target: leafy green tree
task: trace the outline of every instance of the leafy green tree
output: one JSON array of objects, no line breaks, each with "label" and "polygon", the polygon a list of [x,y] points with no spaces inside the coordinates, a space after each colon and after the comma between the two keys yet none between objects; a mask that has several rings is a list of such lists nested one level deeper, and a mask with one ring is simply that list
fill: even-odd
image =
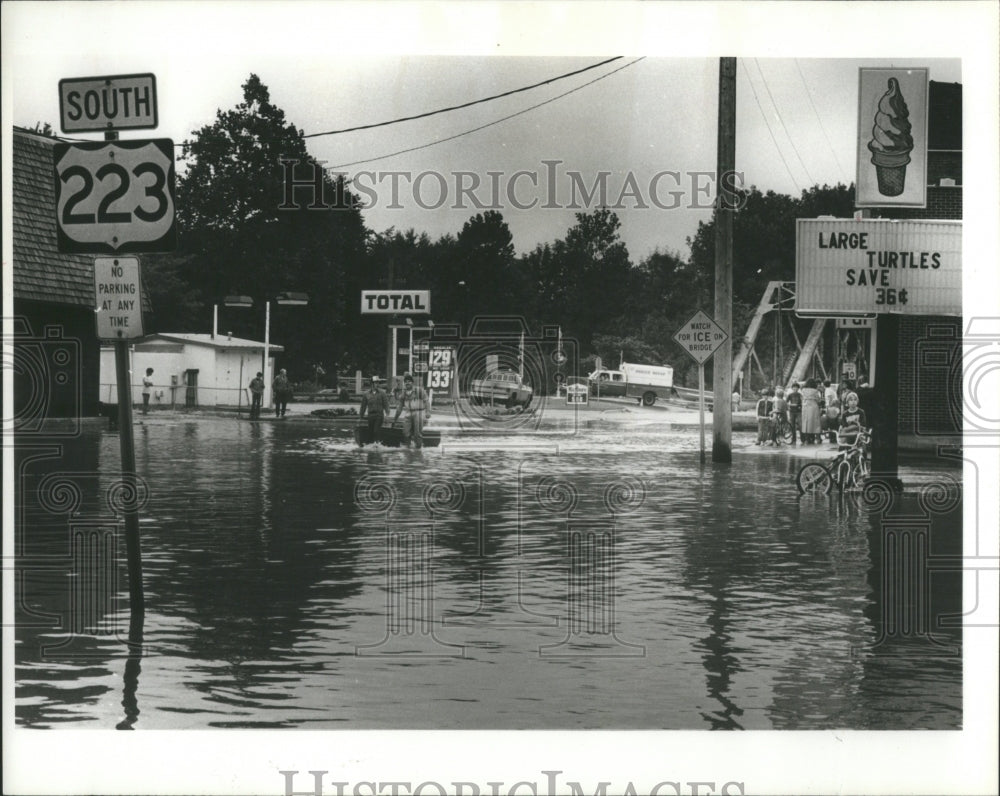
[{"label": "leafy green tree", "polygon": [[184,275],[189,266],[190,255],[169,254],[144,259],[142,275],[144,288],[148,296],[153,311],[148,328],[163,332],[182,332],[202,328],[211,317],[205,315],[205,302],[201,293]]},{"label": "leafy green tree", "polygon": [[[853,213],[853,186],[838,185],[814,187],[797,198],[771,191],[762,193],[754,186],[741,192],[741,204],[734,213],[733,228],[733,299],[757,305],[769,280],[793,281],[795,276],[795,219],[828,215],[851,217]],[[713,285],[715,246],[715,213],[709,222],[700,222],[695,236],[687,239],[691,250],[691,261],[706,284]]]},{"label": "leafy green tree", "polygon": [[527,283],[520,263],[515,257],[512,234],[501,213],[493,209],[473,216],[464,224],[455,241],[455,264],[458,270],[454,274],[463,285],[473,315],[522,315],[526,297]]},{"label": "leafy green tree", "polygon": [[55,133],[50,123],[48,122],[42,122],[38,121],[32,128],[29,128],[29,131],[35,134],[47,137],[55,138]]},{"label": "leafy green tree", "polygon": [[630,312],[628,287],[631,267],[628,251],[620,236],[620,221],[613,211],[603,207],[589,213],[577,213],[575,225],[568,230],[565,239],[537,248],[523,260],[527,284],[535,289],[535,316],[547,324],[556,323],[563,327],[564,334],[575,338],[583,350],[589,350],[594,334],[612,330],[624,313]]},{"label": "leafy green tree", "polygon": [[[183,145],[177,187],[180,246],[175,261],[161,260],[150,269],[155,279],[166,284],[150,286],[154,293],[169,294],[173,277],[189,285],[188,297],[201,296],[204,328],[211,322],[211,306],[230,294],[247,294],[259,301],[252,312],[227,308],[221,327],[262,341],[264,333],[263,301],[289,290],[309,293],[308,307],[280,307],[272,303],[271,338],[286,348],[280,363],[296,381],[307,377],[316,362],[336,362],[354,347],[359,331],[359,291],[366,265],[367,234],[356,199],[340,177],[330,177],[309,155],[302,132],[286,120],[284,112],[271,101],[269,90],[254,73],[243,85],[243,101],[232,110],[218,111],[214,122],[195,131]],[[290,160],[296,162],[292,176],[302,183],[321,175],[323,191],[318,194],[311,186],[295,188],[293,195],[286,195],[286,178]],[[191,327],[169,331],[198,331]]]},{"label": "leafy green tree", "polygon": [[605,368],[616,369],[622,361],[658,365],[663,364],[664,360],[662,352],[650,345],[641,336],[622,336],[598,334],[593,337],[593,347],[597,355],[601,357]]},{"label": "leafy green tree", "polygon": [[[830,215],[842,218],[852,218],[854,207],[854,187],[839,184],[835,186],[816,186],[804,192],[797,198],[771,191],[762,194],[755,186],[743,191],[741,204],[734,214],[733,227],[733,339],[739,339],[744,333],[770,281],[792,282],[795,278],[795,249],[796,219]],[[714,283],[715,214],[709,222],[700,222],[695,237],[687,239],[691,250],[691,265],[699,273],[702,284],[710,286]],[[755,348],[766,370],[781,370],[785,362],[771,362],[775,355],[774,324],[765,324],[755,342]],[[800,340],[808,333],[808,322],[794,321]],[[790,356],[787,339],[781,355]]]}]

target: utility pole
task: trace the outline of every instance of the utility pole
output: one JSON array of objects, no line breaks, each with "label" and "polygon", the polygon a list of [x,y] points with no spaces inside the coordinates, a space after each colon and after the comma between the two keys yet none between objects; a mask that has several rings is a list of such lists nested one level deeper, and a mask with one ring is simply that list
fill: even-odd
[{"label": "utility pole", "polygon": [[735,171],[736,60],[732,57],[720,58],[717,149],[717,195],[715,221],[715,262],[714,319],[727,335],[726,341],[717,349],[713,366],[713,435],[712,462],[728,463],[732,461],[732,325],[732,264],[733,202],[727,191],[732,187],[732,175]]}]

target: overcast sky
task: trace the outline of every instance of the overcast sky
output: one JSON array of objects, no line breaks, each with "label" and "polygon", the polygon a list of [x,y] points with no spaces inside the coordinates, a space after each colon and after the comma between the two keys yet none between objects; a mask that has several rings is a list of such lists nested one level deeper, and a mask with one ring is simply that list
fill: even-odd
[{"label": "overcast sky", "polygon": [[[370,187],[366,224],[374,230],[415,228],[434,237],[459,231],[479,203],[499,207],[511,227],[519,253],[563,236],[579,210],[599,206],[599,193],[587,200],[575,186],[589,192],[604,171],[609,205],[621,201],[622,234],[635,261],[657,248],[687,253],[686,239],[712,211],[716,149],[718,58],[713,55],[664,57],[621,47],[592,55],[385,54],[381,38],[361,48],[355,34],[367,30],[355,11],[337,7],[245,5],[208,4],[98,5],[82,9],[42,5],[15,16],[13,51],[4,50],[4,70],[14,67],[12,123],[59,123],[58,81],[66,77],[151,72],[156,74],[160,125],[157,130],[124,132],[123,138],[168,137],[179,143],[241,100],[241,84],[254,72],[270,89],[272,101],[307,135],[410,116],[475,100],[554,78],[630,51],[619,60],[549,85],[457,111],[375,129],[309,139],[309,153]],[[748,185],[797,195],[810,185],[854,182],[859,66],[927,66],[932,80],[962,82],[962,62],[956,58],[811,58],[808,47],[795,57],[770,57],[776,49],[769,46],[739,59],[737,74],[737,167]],[[391,171],[403,172],[393,202]],[[458,189],[480,182],[469,196]]]}]

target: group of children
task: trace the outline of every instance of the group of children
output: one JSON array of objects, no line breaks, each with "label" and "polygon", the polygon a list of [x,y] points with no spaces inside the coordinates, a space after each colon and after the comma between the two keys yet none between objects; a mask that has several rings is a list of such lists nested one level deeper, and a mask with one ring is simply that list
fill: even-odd
[{"label": "group of children", "polygon": [[782,428],[786,423],[790,424],[792,431],[792,442],[794,446],[797,429],[801,426],[795,420],[801,418],[801,396],[798,392],[797,384],[793,384],[786,399],[784,390],[780,388],[775,389],[765,388],[762,392],[756,407],[756,413],[758,425],[757,445],[771,444],[779,447],[782,443]]},{"label": "group of children", "polygon": [[[807,395],[800,391],[798,383],[792,383],[787,393],[781,388],[764,388],[756,408],[758,426],[757,445],[781,446],[784,429],[791,428],[791,445],[796,445],[797,436],[801,436],[802,444],[819,443],[828,432],[831,442],[839,442],[842,448],[852,445],[858,433],[867,426],[867,419],[859,404],[859,396],[848,383],[842,395],[843,409],[835,389],[826,381],[827,394],[821,399],[814,381],[810,380],[807,384]],[[811,416],[804,418],[803,411],[804,407]]]}]

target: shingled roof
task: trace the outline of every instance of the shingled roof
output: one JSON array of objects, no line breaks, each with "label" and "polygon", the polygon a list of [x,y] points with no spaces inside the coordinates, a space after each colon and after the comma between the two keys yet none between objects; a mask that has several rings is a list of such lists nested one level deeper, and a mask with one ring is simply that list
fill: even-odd
[{"label": "shingled roof", "polygon": [[15,127],[13,137],[13,183],[12,187],[13,233],[13,290],[15,298],[89,307],[94,306],[93,256],[64,254],[59,252],[57,246],[53,147],[57,140]]}]

